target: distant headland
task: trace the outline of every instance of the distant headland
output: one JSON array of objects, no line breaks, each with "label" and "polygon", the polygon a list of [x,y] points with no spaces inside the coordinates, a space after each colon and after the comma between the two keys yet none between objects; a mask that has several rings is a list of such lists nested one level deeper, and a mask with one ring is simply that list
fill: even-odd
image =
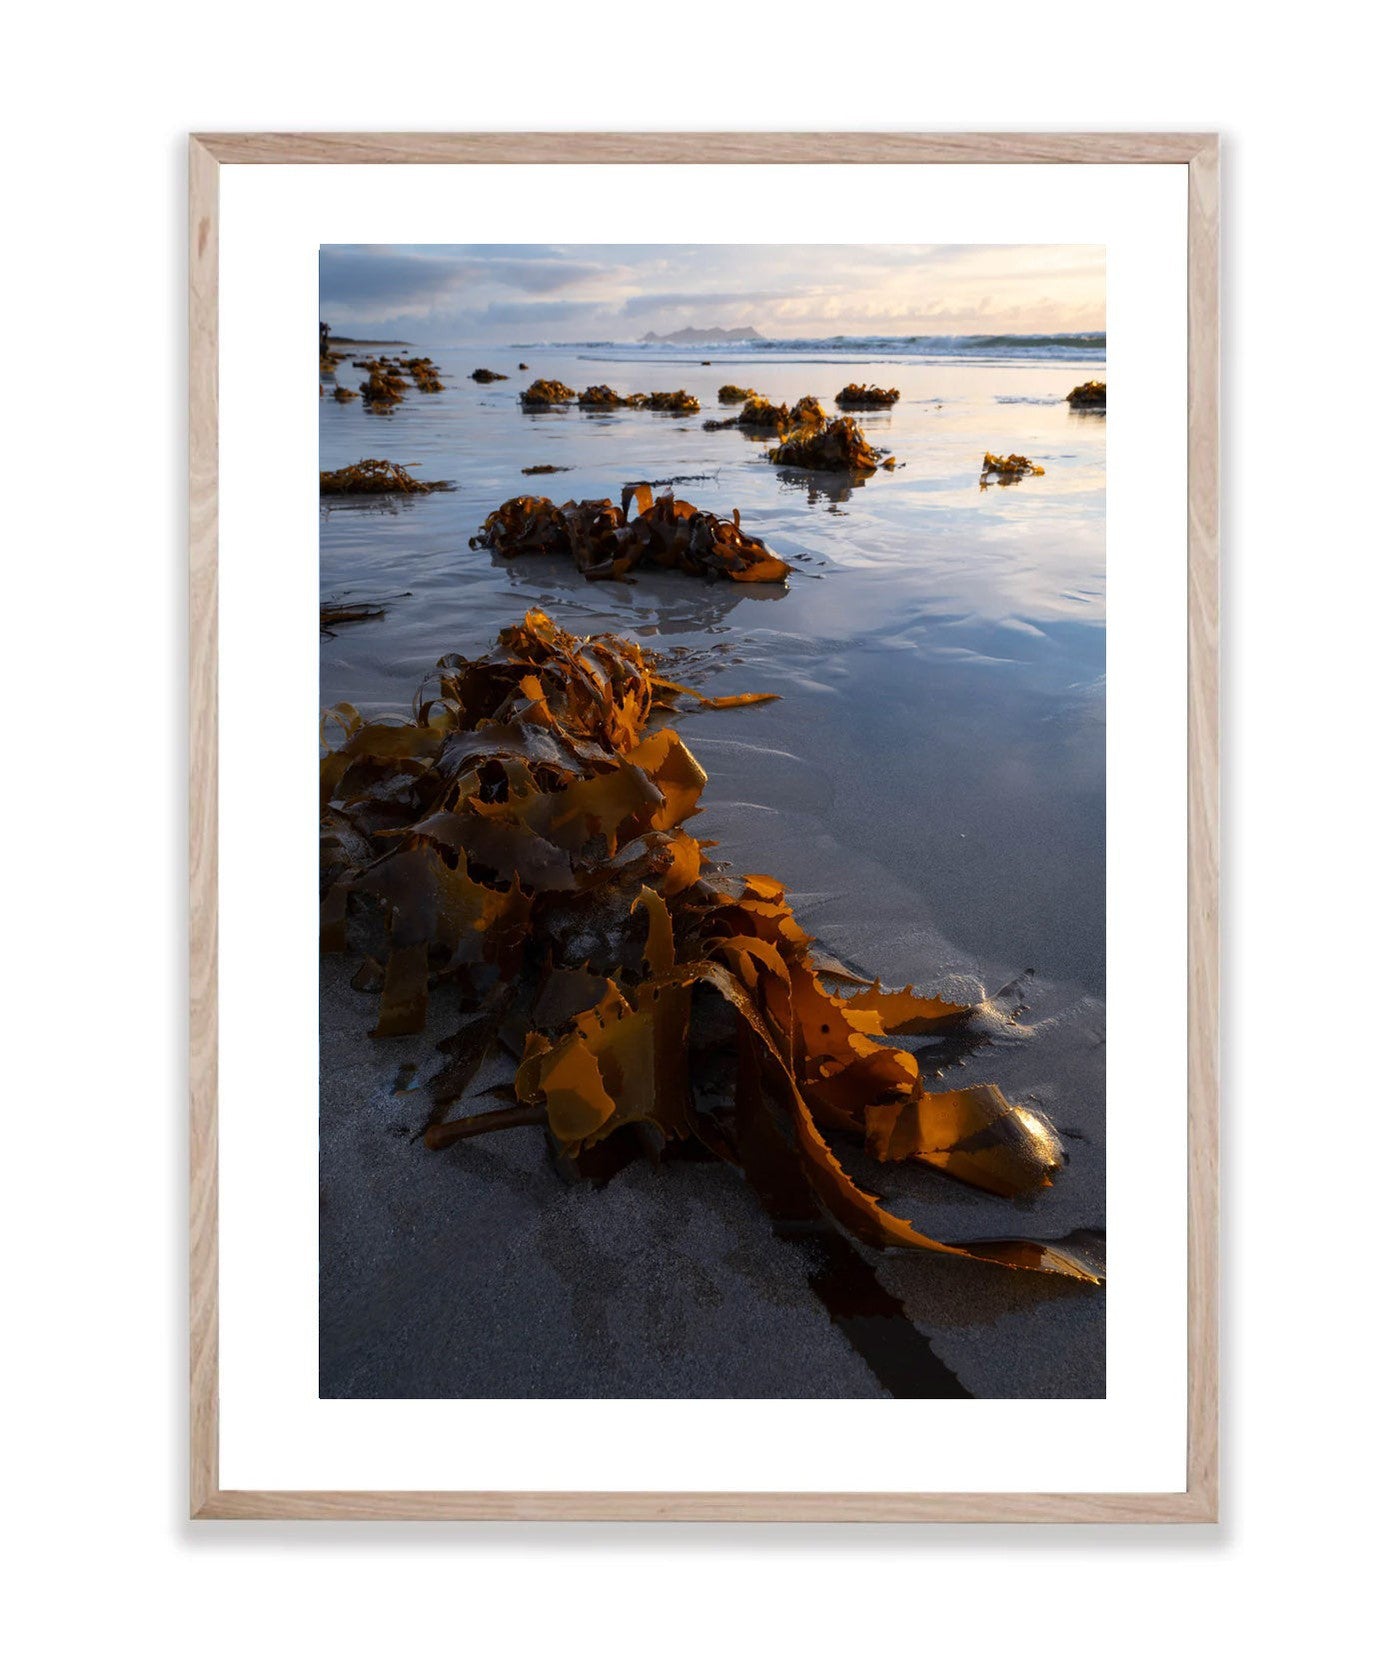
[{"label": "distant headland", "polygon": [[640,341],[645,343],[694,344],[717,344],[761,339],[763,336],[756,327],[750,326],[728,329],[714,327],[703,329],[689,327],[667,334],[659,334],[649,330]]}]

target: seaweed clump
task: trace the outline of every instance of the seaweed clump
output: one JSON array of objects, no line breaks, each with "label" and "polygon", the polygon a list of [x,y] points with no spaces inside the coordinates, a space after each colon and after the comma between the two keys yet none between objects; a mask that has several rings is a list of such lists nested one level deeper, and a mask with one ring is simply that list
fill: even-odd
[{"label": "seaweed clump", "polygon": [[791,412],[785,404],[774,404],[765,397],[749,394],[740,413],[725,420],[711,420],[704,423],[704,430],[737,429],[752,433],[782,433],[790,424]]},{"label": "seaweed clump", "polygon": [[419,494],[452,490],[456,486],[450,481],[418,481],[402,466],[384,459],[365,459],[344,468],[320,472],[320,495],[344,495]]},{"label": "seaweed clump", "polygon": [[577,400],[580,407],[595,409],[614,409],[620,407],[637,405],[639,398],[624,396],[608,385],[591,385],[578,395]]},{"label": "seaweed clump", "polygon": [[356,393],[346,387],[342,386],[337,383],[333,387],[333,397],[336,402],[344,404],[353,402],[356,398]]},{"label": "seaweed clump", "polygon": [[651,392],[632,399],[634,406],[651,411],[686,414],[699,412],[700,408],[699,400],[688,392],[682,390],[669,392]]},{"label": "seaweed clump", "polygon": [[718,400],[722,403],[744,403],[757,397],[757,393],[750,388],[740,387],[733,384],[723,384],[718,391]]},{"label": "seaweed clump", "polygon": [[561,382],[542,379],[538,379],[521,395],[520,402],[526,407],[543,407],[563,405],[573,400],[576,393]]},{"label": "seaweed clump", "polygon": [[1066,399],[1071,407],[1082,409],[1106,409],[1106,386],[1104,381],[1089,381],[1075,387],[1068,395]]},{"label": "seaweed clump", "polygon": [[508,379],[508,375],[495,372],[483,367],[473,370],[470,376],[475,382],[483,384],[487,383],[504,381]]},{"label": "seaweed clump", "polygon": [[649,484],[624,485],[620,507],[607,498],[556,505],[545,497],[515,497],[487,516],[471,546],[492,548],[508,558],[525,553],[572,555],[581,574],[592,580],[615,580],[640,567],[652,566],[749,584],[783,582],[792,568],[761,541],[742,531],[739,510],[729,519],[703,511],[669,493],[655,497]]},{"label": "seaweed clump", "polygon": [[867,475],[879,467],[892,468],[895,464],[894,458],[870,445],[860,427],[850,418],[838,417],[819,424],[788,432],[775,447],[768,450],[768,457],[773,463],[806,469]]},{"label": "seaweed clump", "polygon": [[867,409],[879,409],[892,407],[900,398],[900,391],[896,388],[883,388],[852,383],[844,387],[837,395],[835,399],[837,405],[844,408]]},{"label": "seaweed clump", "polygon": [[408,382],[394,366],[386,362],[372,360],[365,364],[369,375],[359,388],[365,404],[372,412],[387,413],[402,401]]},{"label": "seaweed clump", "polygon": [[[617,1132],[645,1140],[658,1162],[698,1148],[743,1170],[775,1200],[809,1206],[859,1242],[1098,1282],[1100,1275],[1067,1248],[1026,1238],[941,1242],[889,1212],[837,1158],[830,1137],[859,1139],[874,1160],[937,1170],[1004,1197],[1048,1186],[1064,1157],[1054,1128],[989,1085],[926,1089],[914,1056],[886,1041],[891,1035],[975,1038],[979,1008],[859,982],[853,993],[832,988],[855,977],[825,962],[795,918],[782,882],[763,874],[725,875],[685,829],[708,779],[676,729],[655,722],[688,699],[702,706],[747,705],[777,697],[755,693],[708,699],[661,676],[655,657],[620,637],[573,638],[537,610],[501,633],[496,649],[474,660],[448,655],[418,692],[410,722],[374,723],[344,704],[325,715],[338,738],[321,759],[322,950],[363,955],[355,986],[379,994],[377,1037],[423,1033],[431,987],[453,989],[471,1018],[438,1046],[446,1059],[428,1083],[433,1107],[422,1141],[433,1150],[507,1127],[537,1126],[560,1158],[580,1164]],[[474,1089],[498,1045],[515,1058],[513,1085],[480,1095]],[[378,906],[382,933],[363,949],[364,917],[350,918],[352,901]]]},{"label": "seaweed clump", "polygon": [[1017,483],[1027,476],[1044,476],[1044,469],[1022,455],[997,456],[989,452],[985,454],[980,479],[980,487],[984,489],[993,478],[1002,486]]},{"label": "seaweed clump", "polygon": [[818,399],[811,395],[803,396],[792,408],[786,429],[803,430],[822,424],[827,417]]},{"label": "seaweed clump", "polygon": [[445,388],[440,377],[440,370],[429,357],[409,357],[403,364],[413,379],[419,391],[429,393],[441,392]]}]

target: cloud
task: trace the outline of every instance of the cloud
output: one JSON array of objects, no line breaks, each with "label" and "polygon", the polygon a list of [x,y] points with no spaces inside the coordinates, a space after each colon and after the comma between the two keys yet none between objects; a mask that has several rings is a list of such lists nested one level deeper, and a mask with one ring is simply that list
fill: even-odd
[{"label": "cloud", "polygon": [[783,291],[746,291],[721,292],[642,292],[627,297],[621,311],[628,316],[640,315],[683,308],[700,311],[738,304],[757,311],[766,303],[789,301],[790,294]]}]

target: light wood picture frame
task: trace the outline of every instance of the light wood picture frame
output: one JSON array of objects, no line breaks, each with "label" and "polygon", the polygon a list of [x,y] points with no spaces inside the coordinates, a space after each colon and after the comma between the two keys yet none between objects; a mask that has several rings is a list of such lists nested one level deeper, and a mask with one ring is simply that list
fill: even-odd
[{"label": "light wood picture frame", "polygon": [[[189,143],[190,1515],[198,1519],[706,1521],[707,1522],[1211,1523],[1218,1519],[1219,139],[1213,133],[1017,134],[238,134],[193,135]],[[222,1485],[219,1466],[218,1065],[218,354],[219,170],[225,164],[1023,164],[1184,165],[1188,170],[1188,1463],[1184,1492],[1099,1495],[1091,1493],[269,1491]]]}]

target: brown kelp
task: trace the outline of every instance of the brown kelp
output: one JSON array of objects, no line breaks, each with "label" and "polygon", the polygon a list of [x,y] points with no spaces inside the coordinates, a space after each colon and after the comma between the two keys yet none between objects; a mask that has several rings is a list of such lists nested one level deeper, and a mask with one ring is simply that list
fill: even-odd
[{"label": "brown kelp", "polygon": [[337,495],[419,494],[451,490],[457,487],[450,481],[418,481],[402,466],[385,459],[364,459],[345,468],[320,472],[320,495]]},{"label": "brown kelp", "polygon": [[570,467],[562,467],[550,464],[537,464],[521,469],[523,475],[550,475],[570,471]]},{"label": "brown kelp", "polygon": [[321,602],[320,611],[320,629],[323,635],[333,637],[336,626],[380,619],[384,617],[387,609],[386,603],[367,601]]},{"label": "brown kelp", "polygon": [[[1022,1238],[943,1243],[889,1212],[843,1163],[831,1140],[845,1134],[876,1160],[936,1169],[993,1194],[1018,1195],[1050,1184],[1063,1154],[1051,1125],[989,1085],[927,1089],[915,1058],[889,1037],[975,1034],[979,1008],[859,981],[823,958],[795,918],[781,882],[761,873],[729,878],[685,830],[707,778],[675,729],[655,718],[684,704],[743,706],[776,697],[750,693],[710,700],[666,679],[641,646],[610,635],[578,640],[533,610],[481,658],[445,657],[417,696],[409,722],[370,723],[345,704],[326,714],[326,727],[340,737],[321,760],[323,949],[362,955],[356,986],[379,993],[377,1036],[422,1033],[432,987],[456,991],[471,1018],[438,1046],[446,1059],[429,1084],[434,1107],[422,1140],[434,1150],[505,1127],[537,1125],[560,1157],[579,1163],[621,1130],[644,1138],[657,1161],[696,1147],[738,1166],[769,1190],[776,1179],[802,1188],[848,1236],[876,1247],[945,1254],[1096,1283],[1099,1274],[1064,1247]],[[473,1089],[497,1044],[517,1062],[509,1100],[481,1112]],[[378,906],[382,916],[351,914],[357,904]]]},{"label": "brown kelp", "polygon": [[354,402],[356,398],[356,393],[347,388],[336,383],[333,389],[333,396],[335,401],[342,404]]},{"label": "brown kelp", "polygon": [[1066,399],[1071,407],[1082,409],[1106,408],[1106,386],[1104,381],[1088,381],[1075,387],[1068,395]]},{"label": "brown kelp", "polygon": [[1018,484],[1025,476],[1044,476],[1044,469],[1022,455],[997,456],[988,452],[984,457],[980,481],[981,488],[985,489],[993,479],[1000,485]]},{"label": "brown kelp", "polygon": [[791,412],[786,404],[774,404],[765,397],[749,394],[740,413],[725,420],[709,420],[704,423],[704,430],[736,429],[754,433],[783,432],[790,424]]},{"label": "brown kelp", "polygon": [[804,430],[823,424],[827,417],[818,399],[812,395],[805,395],[792,407],[787,425],[783,430]]},{"label": "brown kelp", "polygon": [[371,361],[367,364],[368,378],[359,387],[366,407],[375,412],[386,413],[402,401],[408,382],[395,368],[386,362]]},{"label": "brown kelp", "polygon": [[812,470],[867,475],[882,465],[890,469],[895,463],[893,457],[871,445],[858,425],[850,418],[838,417],[825,422],[786,432],[776,446],[768,450],[768,458],[776,464]]},{"label": "brown kelp", "polygon": [[612,409],[636,404],[637,399],[624,396],[608,385],[591,385],[577,396],[579,407],[595,409]]},{"label": "brown kelp", "polygon": [[742,530],[738,508],[731,519],[705,512],[669,493],[656,497],[648,484],[624,485],[620,507],[607,498],[556,505],[545,497],[515,497],[488,515],[470,546],[492,548],[508,558],[522,554],[570,554],[585,578],[615,580],[640,567],[677,569],[696,575],[724,578],[742,584],[783,582],[792,568],[763,543]]},{"label": "brown kelp", "polygon": [[440,370],[429,357],[421,356],[406,359],[402,364],[410,374],[419,391],[427,393],[441,392],[445,388],[440,377]]},{"label": "brown kelp", "polygon": [[635,400],[635,405],[648,411],[687,414],[699,412],[700,406],[698,399],[686,391],[678,391],[645,393]]},{"label": "brown kelp", "polygon": [[880,409],[892,407],[900,399],[900,391],[896,388],[884,388],[852,383],[844,387],[837,395],[835,399],[837,405],[844,408],[861,409]]},{"label": "brown kelp", "polygon": [[478,367],[470,375],[473,381],[483,384],[508,380],[508,375],[496,372],[483,367]]},{"label": "brown kelp", "polygon": [[563,405],[573,400],[576,393],[561,382],[542,379],[537,379],[519,398],[524,407],[543,407]]},{"label": "brown kelp", "polygon": [[750,388],[740,387],[734,384],[723,384],[718,391],[718,401],[722,403],[744,403],[757,397],[757,393]]}]

